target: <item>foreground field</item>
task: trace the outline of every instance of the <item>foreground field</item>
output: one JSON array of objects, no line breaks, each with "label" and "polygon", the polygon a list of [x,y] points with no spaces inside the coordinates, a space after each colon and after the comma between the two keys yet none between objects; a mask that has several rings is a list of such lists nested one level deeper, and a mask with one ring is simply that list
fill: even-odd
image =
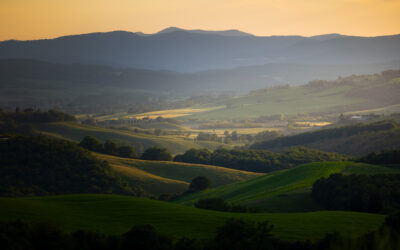
[{"label": "foreground field", "polygon": [[187,190],[192,179],[197,176],[207,176],[214,187],[215,187],[232,183],[247,180],[264,174],[262,174],[219,167],[206,165],[174,162],[148,161],[124,158],[96,153],[95,156],[100,159],[108,161],[113,169],[120,177],[133,186],[139,185],[148,192],[154,195],[167,194],[180,194]]},{"label": "foreground field", "polygon": [[260,207],[267,211],[283,211],[287,212],[310,211],[320,210],[322,208],[312,200],[310,196],[311,187],[316,180],[323,177],[327,177],[334,173],[353,174],[382,174],[399,173],[399,170],[385,167],[366,164],[350,162],[323,162],[306,164],[291,169],[279,171],[246,181],[232,184],[184,196],[177,199],[176,202],[181,204],[192,205],[196,200],[209,197],[220,197],[230,202],[246,204]]},{"label": "foreground field", "polygon": [[79,141],[88,135],[96,137],[103,142],[106,140],[117,140],[124,141],[128,143],[141,143],[145,149],[146,148],[156,145],[166,147],[173,154],[183,153],[184,152],[191,148],[202,148],[215,149],[222,146],[225,147],[231,147],[228,145],[215,142],[210,142],[206,141],[200,142],[195,142],[191,140],[187,140],[170,136],[158,136],[111,129],[97,127],[70,122],[61,122],[59,123],[55,123],[37,124],[35,125],[38,130],[48,135],[61,138],[75,141]]},{"label": "foreground field", "polygon": [[26,220],[39,221],[50,221],[58,224],[68,231],[82,229],[112,234],[121,233],[138,224],[151,224],[162,233],[175,237],[180,237],[184,236],[196,238],[207,238],[213,236],[217,227],[222,225],[229,218],[234,217],[259,221],[268,221],[275,226],[273,232],[277,238],[292,240],[292,239],[308,239],[315,240],[324,237],[326,233],[337,231],[349,237],[357,236],[378,228],[383,223],[384,215],[362,213],[333,211],[324,211],[318,212],[285,214],[281,213],[271,214],[250,214],[228,213],[205,210],[153,200],[115,195],[64,195],[62,196],[23,198],[0,198],[0,220],[11,220],[19,218]]}]

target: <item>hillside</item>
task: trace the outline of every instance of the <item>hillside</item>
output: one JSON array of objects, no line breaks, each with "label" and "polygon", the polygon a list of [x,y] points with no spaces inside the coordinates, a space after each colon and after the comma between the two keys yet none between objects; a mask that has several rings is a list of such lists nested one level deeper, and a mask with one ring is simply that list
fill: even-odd
[{"label": "hillside", "polygon": [[143,112],[160,109],[184,107],[187,106],[174,102],[181,101],[183,97],[204,95],[237,94],[242,95],[250,91],[277,85],[288,84],[299,85],[315,79],[333,80],[339,77],[354,74],[369,74],[385,70],[398,68],[398,62],[349,65],[315,65],[292,63],[288,64],[278,63],[270,63],[262,65],[249,66],[223,70],[219,69],[190,73],[180,73],[168,71],[138,69],[134,68],[114,68],[110,66],[54,63],[20,58],[21,59],[0,59],[0,105],[12,109],[17,106],[24,107],[37,107],[43,109],[55,108],[74,113],[87,113],[122,112],[133,108],[138,112]]},{"label": "hillside", "polygon": [[327,177],[334,173],[340,173],[349,174],[353,173],[360,174],[396,173],[400,172],[399,170],[390,168],[359,163],[347,162],[324,162],[322,163],[312,163],[299,166],[292,169],[279,171],[246,181],[232,184],[204,191],[183,196],[175,200],[176,203],[189,205],[193,204],[196,200],[208,197],[220,197],[230,202],[245,204],[260,207],[266,211],[271,211],[280,212],[313,211],[321,209],[311,198],[310,193],[312,185],[315,181],[322,177]]},{"label": "hillside", "polygon": [[400,70],[389,70],[380,74],[368,75],[354,75],[346,77],[341,77],[332,81],[319,80],[311,81],[307,84],[299,86],[289,86],[289,85],[266,88],[253,91],[250,94],[226,99],[221,99],[215,102],[207,104],[205,107],[218,107],[225,106],[223,108],[202,112],[183,117],[181,119],[210,119],[221,120],[244,119],[254,119],[262,116],[283,115],[295,118],[297,116],[304,117],[334,114],[338,117],[340,113],[362,111],[371,113],[375,109],[387,107],[392,107],[391,113],[400,112],[399,107],[400,101],[398,97],[400,92]]},{"label": "hillside", "polygon": [[129,187],[118,178],[114,174],[107,162],[101,161],[95,158],[87,151],[73,143],[66,141],[48,138],[43,136],[35,136],[31,137],[19,136],[15,136],[7,139],[0,140],[0,196],[26,196],[82,193],[112,193],[141,196],[145,194],[140,191],[135,189],[135,187]]},{"label": "hillside", "polygon": [[230,148],[230,145],[213,142],[204,141],[196,143],[192,141],[171,136],[157,136],[112,129],[109,129],[80,124],[70,122],[72,123],[51,123],[35,124],[35,128],[47,135],[75,141],[81,141],[86,135],[94,136],[102,142],[109,140],[118,140],[133,144],[137,143],[141,143],[145,149],[149,147],[157,145],[160,146],[165,147],[173,154],[182,153],[191,148],[200,148],[204,147],[212,150],[221,146]]},{"label": "hillside", "polygon": [[213,187],[229,184],[250,179],[262,175],[256,173],[236,170],[220,167],[206,165],[174,162],[148,161],[125,158],[95,153],[94,156],[99,159],[108,161],[111,167],[121,179],[134,186],[140,185],[145,191],[157,196],[163,194],[180,194],[188,190],[188,187],[192,179],[197,176],[206,176],[211,182]]},{"label": "hillside", "polygon": [[398,148],[400,144],[400,133],[399,124],[393,120],[389,120],[385,121],[382,121],[370,123],[360,123],[352,125],[344,125],[330,128],[322,129],[315,131],[289,136],[280,137],[272,140],[253,144],[250,148],[257,149],[263,149],[277,151],[285,150],[294,146],[303,146],[330,152],[334,152],[357,156],[364,155],[375,151],[376,152],[386,149]]},{"label": "hillside", "polygon": [[384,215],[350,212],[326,211],[306,213],[280,214],[249,214],[227,213],[205,210],[158,201],[132,197],[112,195],[69,195],[67,196],[21,198],[0,198],[0,220],[11,220],[19,218],[34,221],[50,221],[61,225],[64,229],[71,231],[80,229],[101,232],[110,234],[125,232],[134,225],[141,224],[151,224],[160,232],[173,237],[179,237],[208,238],[214,236],[216,228],[221,225],[229,218],[234,217],[260,221],[268,221],[274,225],[273,234],[277,237],[283,239],[305,239],[315,240],[324,237],[327,232],[340,232],[349,237],[357,236],[378,228],[384,221]]}]

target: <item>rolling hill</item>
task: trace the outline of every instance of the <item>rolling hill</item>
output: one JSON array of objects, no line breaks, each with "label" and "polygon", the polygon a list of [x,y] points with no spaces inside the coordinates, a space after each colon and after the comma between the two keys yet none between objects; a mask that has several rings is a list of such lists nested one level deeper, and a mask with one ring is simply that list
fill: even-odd
[{"label": "rolling hill", "polygon": [[174,202],[181,204],[192,205],[196,200],[209,197],[220,197],[230,202],[250,205],[259,207],[266,211],[283,212],[314,211],[322,208],[312,200],[310,194],[311,188],[313,183],[320,178],[328,176],[334,173],[340,173],[349,174],[353,173],[360,174],[376,174],[380,173],[384,174],[395,173],[399,173],[399,170],[386,167],[350,162],[323,162],[321,163],[314,163],[306,164],[287,170],[278,171],[246,181],[223,186],[197,193],[190,194],[177,198]]},{"label": "rolling hill", "polygon": [[125,158],[95,153],[94,154],[95,157],[102,160],[106,160],[117,175],[124,181],[133,186],[140,185],[145,191],[154,195],[169,194],[180,194],[188,190],[188,187],[192,179],[197,176],[207,176],[214,187],[233,183],[250,179],[262,175],[257,173],[236,170],[220,167],[206,165],[174,162],[148,161]]},{"label": "rolling hill", "polygon": [[274,225],[273,234],[278,238],[290,240],[298,239],[303,240],[309,239],[314,240],[324,237],[326,233],[335,232],[340,232],[348,237],[354,237],[376,229],[384,222],[384,215],[335,211],[323,211],[317,212],[285,214],[281,213],[267,214],[250,214],[228,213],[205,210],[153,200],[125,196],[111,195],[70,195],[46,197],[16,198],[0,198],[0,220],[11,220],[19,218],[30,221],[50,221],[58,224],[68,231],[72,231],[80,229],[111,234],[121,233],[130,229],[133,225],[142,224],[151,224],[160,232],[176,238],[180,237],[205,238],[213,237],[217,227],[222,225],[227,219],[233,217],[259,221],[268,221]]},{"label": "rolling hill", "polygon": [[47,123],[35,124],[35,128],[44,134],[64,139],[75,141],[80,141],[87,135],[93,136],[103,142],[107,140],[118,140],[133,144],[137,143],[141,143],[145,149],[149,147],[157,145],[160,146],[165,147],[173,154],[182,153],[191,148],[202,148],[215,149],[221,146],[224,147],[232,147],[230,145],[214,142],[204,141],[196,142],[171,136],[157,136],[112,129],[109,129],[97,127],[70,122],[63,122],[61,123]]},{"label": "rolling hill", "polygon": [[261,116],[284,115],[293,117],[310,115],[310,116],[334,114],[338,117],[340,113],[364,111],[380,108],[388,107],[392,107],[391,113],[400,112],[398,105],[400,102],[398,96],[400,92],[400,70],[391,70],[385,71],[380,74],[368,75],[355,75],[339,78],[332,81],[316,80],[300,86],[277,86],[253,91],[249,94],[230,98],[220,99],[213,103],[209,103],[203,107],[225,107],[218,109],[212,109],[186,116],[181,119],[209,119],[222,120],[245,119],[254,119]]},{"label": "rolling hill", "polygon": [[250,147],[254,149],[260,149],[276,151],[281,151],[296,146],[304,146],[310,148],[317,149],[329,152],[333,152],[357,156],[368,154],[368,153],[381,151],[387,149],[391,149],[398,148],[400,144],[400,131],[399,124],[394,120],[384,120],[382,121],[374,122],[358,123],[350,125],[342,124],[341,125],[295,135],[280,137],[269,141],[265,141],[253,144]]}]

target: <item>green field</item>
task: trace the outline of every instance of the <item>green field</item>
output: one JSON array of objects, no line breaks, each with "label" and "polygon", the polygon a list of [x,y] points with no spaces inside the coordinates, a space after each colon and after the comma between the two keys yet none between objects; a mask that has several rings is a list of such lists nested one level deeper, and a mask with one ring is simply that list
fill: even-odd
[{"label": "green field", "polygon": [[124,158],[96,153],[94,155],[100,159],[108,161],[115,172],[124,180],[129,184],[133,186],[139,185],[148,192],[154,195],[167,194],[180,194],[187,190],[192,179],[197,176],[207,176],[210,180],[213,186],[215,187],[232,183],[247,180],[264,174],[237,170],[221,167],[197,164],[175,162],[155,161],[147,161],[135,159]]},{"label": "green field", "polygon": [[22,198],[0,198],[0,220],[13,220],[19,218],[32,221],[49,221],[59,224],[66,230],[71,231],[81,229],[112,234],[122,233],[130,229],[133,225],[142,224],[151,224],[160,232],[177,238],[184,236],[196,238],[205,238],[213,236],[217,227],[222,225],[227,219],[233,217],[259,221],[268,221],[274,225],[273,234],[277,237],[283,239],[308,239],[315,240],[324,237],[326,233],[337,231],[349,237],[354,237],[376,229],[384,222],[384,215],[351,212],[333,211],[322,211],[318,212],[286,214],[282,213],[264,214],[249,214],[229,213],[198,209],[191,207],[148,199],[114,195],[87,195],[71,195],[44,197]]},{"label": "green field", "polygon": [[175,202],[181,204],[192,205],[196,200],[209,197],[220,197],[230,202],[246,204],[260,207],[266,211],[280,211],[288,212],[321,210],[320,206],[313,201],[310,196],[311,187],[315,181],[322,177],[327,177],[333,173],[356,174],[379,174],[400,173],[399,169],[394,169],[385,167],[366,164],[350,162],[323,162],[321,163],[314,163],[306,164],[287,170],[278,171],[246,181],[223,186],[198,193],[188,195],[178,198]]},{"label": "green field", "polygon": [[146,148],[157,145],[168,148],[169,151],[173,154],[183,153],[184,152],[191,148],[207,148],[213,150],[219,147],[232,147],[230,145],[214,142],[203,141],[198,143],[188,139],[179,138],[172,136],[158,136],[113,129],[102,128],[70,122],[61,122],[59,123],[51,123],[35,124],[35,127],[40,131],[48,135],[69,140],[78,141],[82,140],[87,135],[93,136],[103,142],[107,140],[119,140],[131,143],[141,143],[145,149]]}]

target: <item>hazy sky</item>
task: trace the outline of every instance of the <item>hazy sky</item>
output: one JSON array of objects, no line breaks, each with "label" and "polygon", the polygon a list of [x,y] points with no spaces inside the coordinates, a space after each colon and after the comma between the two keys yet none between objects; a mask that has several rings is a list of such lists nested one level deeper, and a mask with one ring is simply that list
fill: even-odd
[{"label": "hazy sky", "polygon": [[400,34],[400,0],[0,0],[0,40],[51,38],[64,35],[116,30],[141,31],[148,33],[153,33],[170,26],[174,26],[189,29],[203,29],[214,30],[237,29],[259,35],[303,35],[307,36],[328,33],[339,33],[351,35],[372,36],[394,34]]}]

